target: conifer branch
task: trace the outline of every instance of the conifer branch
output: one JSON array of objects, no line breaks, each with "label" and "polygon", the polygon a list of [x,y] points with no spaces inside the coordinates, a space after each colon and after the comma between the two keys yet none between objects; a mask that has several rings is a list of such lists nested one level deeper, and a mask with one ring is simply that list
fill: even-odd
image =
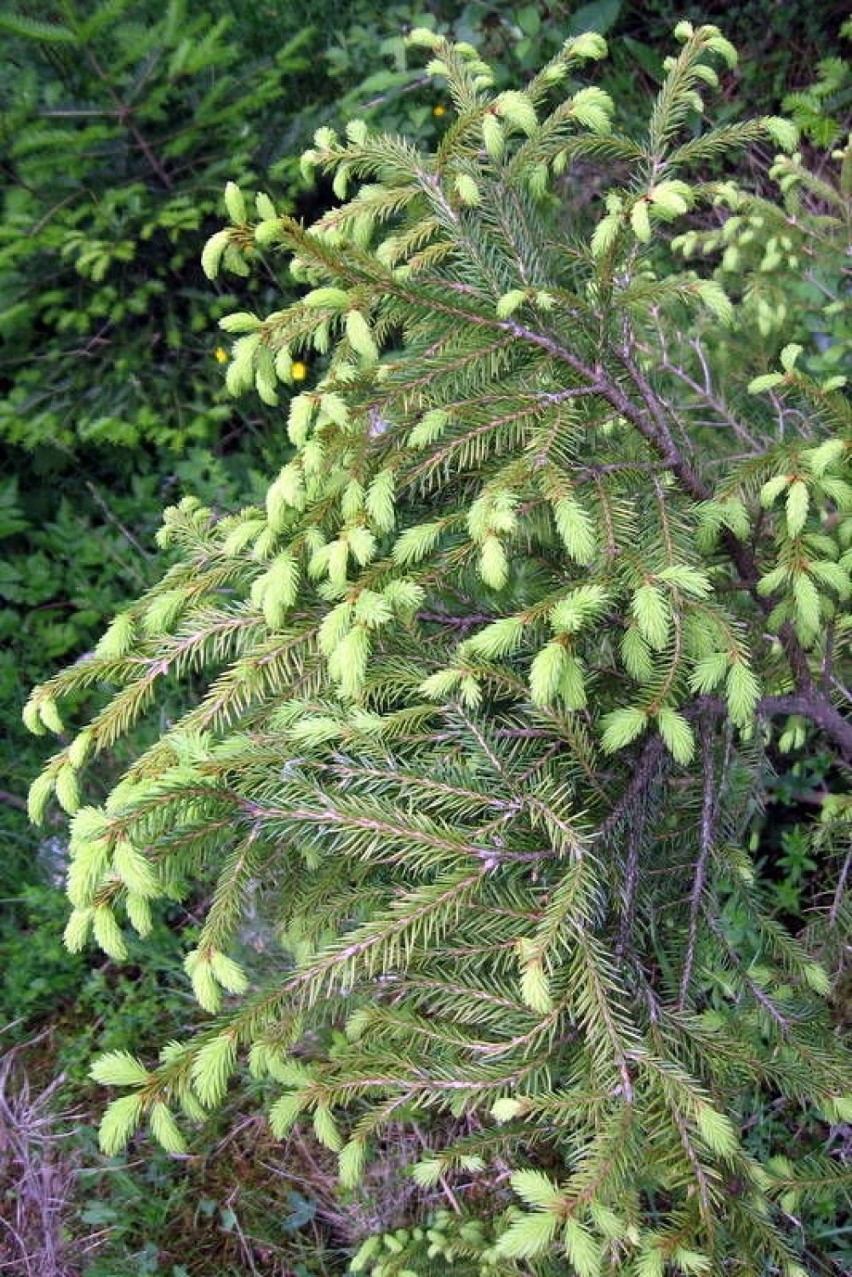
[{"label": "conifer branch", "polygon": [[[338,204],[307,228],[258,195],[256,219],[233,183],[225,191],[231,224],[209,240],[201,262],[208,277],[287,254],[302,295],[266,318],[245,310],[229,316],[228,390],[287,402],[289,452],[262,505],[220,519],[190,498],[166,513],[161,539],[179,563],[113,623],[95,653],[35,691],[24,714],[32,730],[59,735],[59,746],[29,795],[35,820],[54,797],[71,814],[69,946],[95,941],[121,962],[124,919],[144,936],[158,904],[202,882],[205,915],[185,969],[211,1024],[149,1071],[132,1058],[100,1062],[97,1078],[131,1088],[106,1114],[103,1147],[114,1152],[142,1117],[174,1147],[160,1104],[181,1104],[190,1117],[220,1101],[246,1047],[252,1073],[279,1088],[269,1115],[277,1137],[308,1120],[350,1184],[393,1122],[417,1128],[420,1191],[445,1183],[463,1215],[476,1200],[506,1273],[567,1265],[588,1277],[614,1272],[719,1271],[754,1256],[798,1277],[773,1194],[772,1155],[730,1118],[748,1092],[783,1096],[824,1115],[843,1114],[848,1055],[821,1006],[831,986],[820,959],[820,927],[835,942],[849,866],[840,853],[849,813],[836,781],[852,757],[852,725],[843,713],[852,529],[848,408],[831,381],[798,368],[805,352],[748,310],[768,272],[746,264],[736,307],[706,249],[699,273],[681,268],[672,254],[715,233],[748,256],[736,222],[757,209],[793,243],[813,217],[805,210],[689,172],[764,134],[791,141],[784,121],[748,121],[684,141],[685,122],[734,50],[715,27],[684,24],[642,142],[612,133],[613,101],[578,68],[606,51],[599,35],[573,38],[525,89],[500,90],[474,49],[415,31],[448,85],[455,115],[434,154],[353,120],[343,137],[321,127],[304,164],[329,174]],[[819,820],[805,833],[839,877],[812,931],[795,937],[774,913],[748,849],[770,762],[819,733],[833,761]],[[200,676],[202,689],[135,760],[102,808],[81,806],[85,766],[132,731],[170,677]],[[238,936],[251,896],[289,952],[286,972],[242,972]],[[568,242],[555,194],[576,159],[599,167],[603,202],[578,211]],[[77,737],[65,731],[59,703],[107,684],[114,690]],[[778,170],[811,188],[803,160]],[[505,1211],[506,1179],[527,1209]],[[312,367],[307,385],[294,385],[297,361]],[[787,437],[769,439],[777,407]]]}]

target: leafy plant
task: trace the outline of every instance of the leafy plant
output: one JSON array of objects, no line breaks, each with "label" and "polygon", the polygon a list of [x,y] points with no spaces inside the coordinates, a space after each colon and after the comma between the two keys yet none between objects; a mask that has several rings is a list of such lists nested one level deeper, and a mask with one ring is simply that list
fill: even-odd
[{"label": "leafy plant", "polygon": [[[598,1274],[745,1273],[797,1276],[831,1261],[791,1224],[790,1203],[836,1200],[848,1180],[839,1157],[749,1142],[746,1096],[778,1101],[820,1133],[849,1121],[848,1060],[827,1003],[845,928],[849,798],[832,793],[813,841],[829,899],[804,935],[793,936],[768,909],[747,842],[766,787],[766,748],[801,720],[846,776],[852,747],[844,686],[850,627],[850,411],[840,375],[804,372],[799,328],[761,327],[714,275],[684,266],[670,239],[707,216],[727,225],[772,201],[722,168],[758,141],[794,152],[796,128],[780,117],[693,126],[735,50],[715,27],[684,22],[644,130],[615,130],[610,95],[581,77],[607,50],[599,33],[573,36],[523,89],[500,90],[474,47],[415,30],[453,110],[435,151],[351,121],[343,138],[322,127],[303,163],[330,176],[339,203],[307,229],[262,193],[252,209],[236,183],[225,194],[231,224],[209,239],[201,261],[210,278],[286,252],[303,296],[266,316],[245,309],[228,315],[230,392],[289,397],[288,434],[295,451],[258,504],[226,517],[190,498],[167,510],[160,540],[178,559],[158,583],[116,617],[92,654],[39,687],[24,712],[32,730],[62,732],[59,702],[108,686],[112,695],[34,783],[29,806],[39,820],[52,796],[73,816],[67,942],[74,951],[93,938],[118,963],[125,958],[124,920],[145,937],[158,899],[181,899],[210,873],[217,888],[184,965],[210,1027],[164,1048],[157,1066],[112,1049],[93,1066],[96,1081],[125,1088],[101,1124],[102,1149],[119,1151],[143,1121],[167,1152],[186,1147],[174,1111],[195,1122],[222,1101],[241,1062],[277,1094],[269,1118],[278,1137],[305,1123],[338,1159],[341,1186],[355,1186],[395,1123],[418,1131],[423,1149],[411,1171],[429,1213],[442,1185],[460,1211],[451,1240],[408,1253],[415,1236],[361,1248],[358,1266],[383,1277],[435,1270]],[[194,672],[208,691],[138,756],[102,807],[81,806],[81,774],[152,710],[165,680]],[[236,947],[249,912],[276,926],[290,961],[251,990]],[[824,208],[797,213],[833,240],[849,222],[848,197],[832,183]],[[564,191],[593,170],[599,197],[574,209]],[[759,270],[745,254],[739,267],[744,299]],[[318,369],[309,388],[293,387],[295,366]]]},{"label": "leafy plant", "polygon": [[[216,224],[226,174],[251,183],[268,170],[294,201],[303,185],[290,154],[309,136],[324,96],[313,69],[326,37],[315,26],[292,24],[292,7],[267,9],[262,22],[240,10],[240,39],[233,39],[235,11],[228,0],[190,7],[183,1],[111,0],[94,5],[57,0],[37,6],[0,3],[3,73],[0,77],[0,160],[4,173],[0,243],[0,436],[5,465],[0,488],[0,701],[3,817],[6,852],[0,874],[0,947],[17,952],[31,924],[29,891],[44,890],[43,845],[27,827],[23,797],[38,758],[18,724],[28,686],[93,646],[104,621],[124,598],[151,585],[163,569],[150,552],[163,504],[189,489],[222,509],[263,494],[255,476],[285,455],[262,403],[245,412],[222,392],[216,320],[238,302],[239,283],[227,294],[206,288],[196,245]],[[19,1001],[3,1002],[0,1017],[30,1031]],[[22,1004],[46,1013],[50,969],[39,971],[40,996]],[[61,962],[55,969],[58,1004],[66,981]],[[274,102],[280,124],[271,132],[266,120]]]}]

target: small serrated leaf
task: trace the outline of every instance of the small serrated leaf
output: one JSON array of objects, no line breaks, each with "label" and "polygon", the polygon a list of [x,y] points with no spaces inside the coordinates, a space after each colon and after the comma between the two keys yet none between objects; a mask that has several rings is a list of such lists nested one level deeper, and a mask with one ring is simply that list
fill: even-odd
[{"label": "small serrated leaf", "polygon": [[124,1149],[131,1136],[137,1128],[141,1119],[143,1108],[141,1095],[136,1094],[118,1097],[110,1103],[105,1111],[99,1127],[99,1144],[102,1152],[107,1156],[114,1156]]},{"label": "small serrated leaf", "polygon": [[522,1169],[512,1173],[510,1180],[513,1190],[527,1205],[542,1208],[548,1208],[559,1204],[562,1196],[559,1186],[543,1173],[535,1170]]},{"label": "small serrated leaf", "polygon": [[612,753],[628,745],[646,729],[648,722],[647,714],[639,707],[627,707],[610,712],[603,720],[604,729],[601,743],[605,752]]},{"label": "small serrated leaf", "polygon": [[786,522],[789,535],[794,538],[800,534],[806,523],[810,502],[809,492],[806,484],[798,478],[790,484],[787,494],[786,503]]},{"label": "small serrated leaf", "polygon": [[517,1259],[532,1258],[548,1250],[560,1225],[558,1214],[547,1211],[526,1214],[520,1219],[515,1221],[497,1240],[496,1249],[498,1254]]},{"label": "small serrated leaf", "polygon": [[88,1075],[102,1086],[143,1086],[150,1080],[150,1074],[137,1059],[125,1051],[115,1050],[103,1054],[94,1061]]},{"label": "small serrated leaf", "polygon": [[174,1154],[182,1154],[186,1152],[186,1143],[178,1127],[174,1117],[165,1104],[161,1102],[156,1102],[151,1109],[149,1121],[151,1132],[154,1138],[164,1151]]},{"label": "small serrated leaf", "polygon": [[314,1112],[313,1123],[314,1131],[319,1141],[332,1152],[340,1153],[343,1148],[344,1144],[336,1123],[329,1107],[325,1105],[319,1105]]},{"label": "small serrated leaf", "polygon": [[661,736],[667,748],[675,760],[682,765],[686,765],[693,759],[695,743],[693,730],[685,718],[678,712],[669,708],[661,708],[657,715],[657,722]]},{"label": "small serrated leaf", "polygon": [[551,704],[559,689],[566,664],[566,650],[560,642],[551,642],[540,651],[532,662],[529,679],[531,698],[534,705],[543,706]]},{"label": "small serrated leaf", "polygon": [[696,1123],[702,1138],[710,1151],[725,1159],[731,1158],[739,1151],[739,1139],[730,1118],[706,1104],[700,1104],[696,1114]]},{"label": "small serrated leaf", "polygon": [[366,1150],[362,1140],[353,1139],[348,1142],[339,1153],[338,1162],[338,1172],[341,1186],[348,1189],[355,1188],[362,1179],[364,1167]]},{"label": "small serrated leaf", "polygon": [[304,1104],[303,1097],[297,1092],[286,1092],[270,1107],[269,1120],[271,1129],[276,1138],[281,1139],[285,1137],[301,1116],[304,1110]]}]

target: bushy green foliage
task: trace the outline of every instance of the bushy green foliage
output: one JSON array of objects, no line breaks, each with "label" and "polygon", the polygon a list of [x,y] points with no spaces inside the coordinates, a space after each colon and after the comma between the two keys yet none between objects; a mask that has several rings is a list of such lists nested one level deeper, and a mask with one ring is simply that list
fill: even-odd
[{"label": "bushy green foliage", "polygon": [[[0,229],[0,441],[5,463],[0,495],[1,598],[0,714],[4,727],[1,756],[10,852],[0,873],[0,894],[7,899],[32,877],[33,841],[15,815],[14,797],[24,793],[35,758],[16,726],[28,683],[90,647],[120,599],[157,579],[149,549],[162,505],[186,486],[228,506],[251,494],[251,467],[265,454],[263,406],[244,413],[221,394],[214,323],[238,295],[217,295],[204,286],[196,247],[218,211],[225,174],[241,172],[247,181],[280,158],[288,143],[268,138],[265,121],[274,101],[297,117],[310,76],[306,46],[316,33],[281,28],[277,47],[246,30],[242,52],[227,36],[234,19],[218,0],[192,13],[178,0],[166,6],[142,0],[85,5],[60,0],[37,7],[5,3],[0,8],[3,45],[0,85],[0,154],[4,175]],[[276,171],[284,189],[298,189],[292,166],[285,161]]]},{"label": "bushy green foliage", "polygon": [[[271,1091],[274,1134],[305,1123],[338,1159],[341,1184],[355,1185],[394,1123],[416,1127],[424,1147],[411,1175],[425,1197],[442,1184],[461,1214],[366,1242],[352,1267],[382,1277],[416,1272],[799,1274],[833,1259],[796,1228],[795,1213],[843,1192],[843,1165],[820,1149],[828,1125],[850,1122],[849,1064],[827,1003],[847,929],[849,798],[837,783],[807,837],[825,884],[806,933],[795,936],[776,918],[748,847],[772,752],[803,723],[845,777],[852,749],[846,706],[852,518],[849,409],[840,375],[805,360],[810,334],[794,306],[793,240],[770,324],[754,322],[763,259],[743,251],[736,280],[683,261],[683,235],[718,225],[725,243],[764,211],[791,220],[790,190],[797,226],[836,273],[834,246],[849,221],[845,152],[814,178],[796,151],[796,128],[779,117],[694,127],[734,50],[715,27],[683,24],[644,129],[613,128],[614,102],[584,71],[607,52],[598,33],[571,38],[523,89],[498,90],[474,47],[416,31],[453,109],[434,151],[352,121],[343,138],[323,127],[303,162],[331,176],[338,204],[307,229],[270,199],[227,188],[230,225],[209,239],[202,261],[209,277],[285,252],[303,295],[280,310],[230,313],[229,390],[289,402],[288,433],[295,452],[257,505],[227,517],[191,498],[168,510],[160,540],[178,559],[159,583],[117,616],[93,653],[37,690],[25,710],[32,730],[61,732],[60,701],[109,686],[112,696],[34,784],[29,803],[38,820],[53,794],[73,816],[67,942],[76,951],[90,936],[119,963],[127,956],[124,921],[145,937],[158,901],[182,898],[211,873],[218,885],[185,967],[210,1026],[149,1062],[112,1050],[94,1066],[96,1081],[126,1088],[103,1117],[102,1148],[118,1151],[144,1121],[167,1152],[186,1147],[175,1111],[194,1122],[221,1102],[243,1061]],[[207,679],[207,693],[137,758],[102,807],[80,805],[83,773],[152,710],[165,680],[190,674]],[[235,956],[250,912],[276,926],[291,964],[254,989]],[[722,172],[734,155],[759,143],[778,149],[779,198]],[[749,1137],[749,1112],[772,1103],[816,1134],[796,1152],[783,1123],[760,1144]],[[294,394],[293,367],[307,355],[321,370],[310,388]],[[593,172],[599,198],[575,208],[565,193]]]}]

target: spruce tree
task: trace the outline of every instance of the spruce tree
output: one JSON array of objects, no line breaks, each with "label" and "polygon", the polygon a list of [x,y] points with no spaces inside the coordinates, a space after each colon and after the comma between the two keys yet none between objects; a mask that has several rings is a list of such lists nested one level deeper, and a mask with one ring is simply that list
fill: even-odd
[{"label": "spruce tree", "polygon": [[[454,106],[446,132],[433,154],[353,120],[343,137],[321,128],[303,163],[332,177],[338,204],[307,228],[258,194],[255,217],[236,185],[226,192],[231,222],[203,250],[207,275],[284,254],[304,295],[280,312],[230,314],[229,390],[287,403],[292,454],[259,506],[222,518],[189,498],[166,512],[161,540],[178,554],[160,584],[115,618],[94,652],[35,691],[25,713],[32,730],[63,732],[58,702],[107,687],[109,695],[31,789],[31,814],[39,820],[52,794],[73,815],[67,941],[125,959],[124,921],[144,937],[158,901],[184,898],[199,883],[216,883],[185,968],[210,1027],[148,1061],[113,1052],[95,1063],[94,1078],[127,1091],[108,1106],[100,1135],[105,1152],[119,1151],[142,1123],[167,1150],[186,1147],[175,1113],[199,1121],[247,1068],[275,1093],[268,1115],[277,1136],[305,1123],[338,1158],[341,1184],[354,1186],[390,1127],[417,1128],[425,1149],[411,1171],[427,1203],[435,1186],[459,1211],[430,1229],[367,1240],[351,1271],[398,1273],[806,1274],[795,1214],[808,1195],[843,1192],[843,1167],[827,1156],[748,1141],[748,1114],[765,1102],[833,1124],[852,1118],[848,1062],[828,1001],[847,933],[850,723],[846,715],[852,521],[849,406],[839,377],[815,372],[764,256],[794,277],[811,252],[839,263],[848,227],[849,150],[813,175],[796,149],[796,129],[779,117],[703,125],[704,100],[737,54],[715,27],[683,24],[644,132],[629,137],[592,73],[607,46],[596,33],[575,37],[521,89],[498,92],[475,48],[415,30]],[[810,830],[824,880],[823,906],[798,936],[771,914],[749,842],[774,757],[804,739],[832,754],[834,784]],[[207,690],[138,757],[102,807],[81,806],[79,775],[157,705],[161,687],[193,672]],[[251,981],[234,956],[250,908],[277,926],[289,964]],[[751,190],[733,175],[737,155],[779,153]],[[320,368],[312,388],[293,393],[293,361]]]}]

